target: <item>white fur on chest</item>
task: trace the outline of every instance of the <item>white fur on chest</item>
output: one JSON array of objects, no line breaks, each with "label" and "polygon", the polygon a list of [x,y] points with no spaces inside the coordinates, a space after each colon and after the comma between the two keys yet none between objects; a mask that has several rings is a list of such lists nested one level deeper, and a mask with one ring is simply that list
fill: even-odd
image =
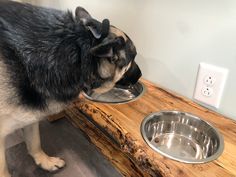
[{"label": "white fur on chest", "polygon": [[35,110],[28,108],[24,108],[20,106],[15,106],[11,105],[5,106],[5,109],[0,110],[0,135],[6,135],[13,132],[18,129],[22,128],[26,126],[39,121],[46,117],[46,116],[57,113],[61,111],[62,111],[65,106],[66,105],[55,102],[51,102],[49,103],[48,104],[48,109],[44,111]]}]

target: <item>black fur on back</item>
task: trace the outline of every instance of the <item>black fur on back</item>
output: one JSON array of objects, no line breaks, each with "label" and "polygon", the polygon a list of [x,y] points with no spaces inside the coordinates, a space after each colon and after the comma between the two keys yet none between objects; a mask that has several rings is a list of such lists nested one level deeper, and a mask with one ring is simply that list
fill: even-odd
[{"label": "black fur on back", "polygon": [[17,91],[17,95],[20,101],[19,104],[23,104],[28,107],[40,109],[47,108],[47,100],[55,100],[61,102],[65,102],[69,101],[77,96],[81,90],[92,84],[101,84],[102,80],[95,78],[97,63],[89,54],[89,49],[98,42],[84,26],[77,21],[71,12],[65,12],[53,9],[49,9],[35,6],[8,1],[0,1],[0,53],[2,62],[4,62],[11,77],[10,83]]}]

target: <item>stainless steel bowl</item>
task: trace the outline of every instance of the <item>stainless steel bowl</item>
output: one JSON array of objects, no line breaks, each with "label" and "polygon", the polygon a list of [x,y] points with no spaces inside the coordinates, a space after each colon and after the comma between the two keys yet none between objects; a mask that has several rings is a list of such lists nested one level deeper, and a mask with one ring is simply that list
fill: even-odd
[{"label": "stainless steel bowl", "polygon": [[193,115],[186,113],[175,111],[164,111],[162,112],[154,113],[146,117],[143,121],[141,125],[141,132],[144,139],[151,148],[163,155],[170,158],[181,162],[190,163],[205,163],[214,160],[219,157],[222,153],[224,148],[224,143],[223,138],[217,130],[216,128],[215,128],[207,122]]},{"label": "stainless steel bowl", "polygon": [[93,93],[89,94],[84,92],[83,94],[87,99],[98,102],[107,103],[119,104],[120,103],[125,103],[136,100],[137,99],[144,93],[145,89],[144,85],[142,83],[138,82],[136,84],[128,87],[115,87],[111,90],[105,93],[101,94]]}]

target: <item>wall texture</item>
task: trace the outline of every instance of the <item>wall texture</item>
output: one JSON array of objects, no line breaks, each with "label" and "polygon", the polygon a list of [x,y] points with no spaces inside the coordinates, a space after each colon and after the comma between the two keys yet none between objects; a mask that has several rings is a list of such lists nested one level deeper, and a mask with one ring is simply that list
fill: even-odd
[{"label": "wall texture", "polygon": [[133,40],[136,45],[138,52],[137,60],[142,69],[145,78],[173,91],[192,99],[196,80],[199,62],[204,62],[227,68],[230,70],[220,107],[217,111],[236,120],[236,93],[236,86],[236,0],[206,0],[202,1],[186,0],[92,0],[53,0],[49,1],[45,0],[33,0],[33,3],[40,5],[48,6],[61,9],[69,9],[73,10],[79,5],[85,7],[92,15],[98,19],[109,18],[112,24],[124,30]]}]

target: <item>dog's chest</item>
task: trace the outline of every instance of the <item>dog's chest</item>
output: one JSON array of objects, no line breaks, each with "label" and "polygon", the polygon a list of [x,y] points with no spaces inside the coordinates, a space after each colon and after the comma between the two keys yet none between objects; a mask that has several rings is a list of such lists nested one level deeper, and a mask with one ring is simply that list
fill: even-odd
[{"label": "dog's chest", "polygon": [[48,108],[46,111],[42,111],[29,109],[24,109],[20,107],[14,106],[15,107],[9,106],[7,111],[0,117],[0,134],[8,134],[16,130],[24,127],[31,124],[39,121],[46,117],[46,116],[57,113],[61,111],[62,111],[65,106],[65,104],[63,104],[55,102],[52,102],[48,103]]}]

